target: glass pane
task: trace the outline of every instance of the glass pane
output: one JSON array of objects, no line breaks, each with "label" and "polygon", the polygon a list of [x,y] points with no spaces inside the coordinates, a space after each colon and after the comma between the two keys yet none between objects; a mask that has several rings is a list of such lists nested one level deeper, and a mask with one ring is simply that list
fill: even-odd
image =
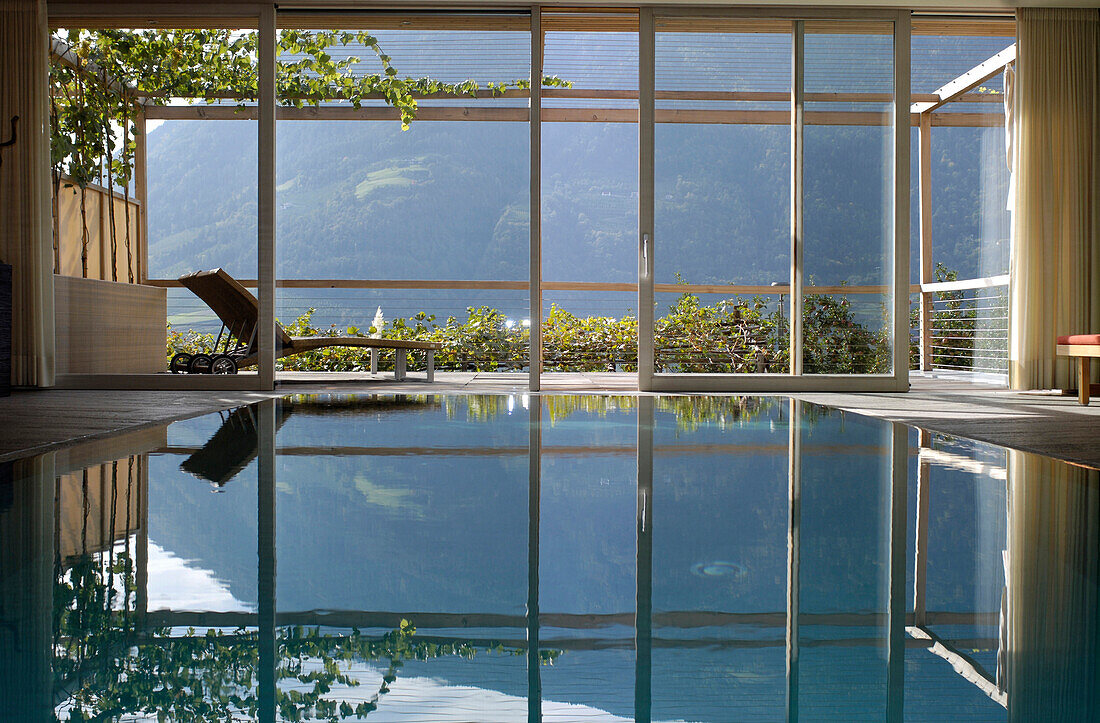
[{"label": "glass pane", "polygon": [[808,374],[882,374],[891,370],[894,218],[893,163],[893,50],[892,23],[816,22],[806,22],[805,61],[804,190],[803,199],[804,238],[803,371]]},{"label": "glass pane", "polygon": [[555,285],[543,294],[543,355],[545,371],[635,371],[637,360],[637,239],[638,233],[637,22],[635,13],[595,14],[591,16],[544,13],[544,75],[558,78],[557,85],[545,87],[542,103],[541,194],[542,279]]},{"label": "glass pane", "polygon": [[[318,118],[281,120],[278,125],[278,278],[293,281],[278,291],[277,315],[295,336],[376,334],[382,337],[447,342],[434,359],[438,370],[518,371],[527,365],[529,306],[529,136],[526,84],[530,74],[529,17],[464,18],[467,29],[453,30],[458,20],[426,16],[404,21],[381,17],[366,37],[358,30],[341,31],[327,51],[346,82],[366,86],[388,66],[412,91],[416,104],[414,119],[404,118],[375,91],[353,103],[339,96],[321,101]],[[321,353],[292,356],[279,363],[284,371],[366,371],[371,368],[368,349],[333,348]],[[325,31],[285,31],[282,63],[312,62],[304,41],[289,43],[294,33],[329,39]],[[393,352],[381,352],[378,371],[389,372],[395,363]],[[346,279],[334,289],[293,282]],[[291,107],[297,101],[290,90],[280,103]],[[421,369],[422,354],[409,357]]]},{"label": "glass pane", "polygon": [[660,18],[657,22],[656,45],[655,212],[654,259],[657,299],[655,339],[657,372],[783,373],[789,370],[789,322],[783,308],[790,280],[790,133],[791,23],[782,21]]}]

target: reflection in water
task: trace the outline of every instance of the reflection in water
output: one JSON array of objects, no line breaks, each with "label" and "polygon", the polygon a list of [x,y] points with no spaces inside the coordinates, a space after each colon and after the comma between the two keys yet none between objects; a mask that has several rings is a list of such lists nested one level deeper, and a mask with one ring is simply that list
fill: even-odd
[{"label": "reflection in water", "polygon": [[[137,713],[174,720],[275,719],[586,720],[1085,720],[1097,717],[1100,664],[1100,482],[1096,471],[935,435],[787,400],[763,398],[487,397],[299,397],[176,424],[158,439],[101,463],[92,454],[48,455],[0,469],[0,697],[11,720],[118,719]],[[187,481],[194,474],[225,491],[211,496]]]},{"label": "reflection in water", "polygon": [[1009,524],[1007,561],[1007,606],[1003,678],[1011,716],[1016,720],[1096,720],[1100,713],[1100,512],[1100,473],[1028,453],[1012,451],[1008,453]]},{"label": "reflection in water", "polygon": [[704,577],[713,577],[728,576],[737,579],[743,578],[747,573],[746,569],[742,566],[735,563],[723,561],[713,561],[715,562],[697,563],[691,568],[693,574]]}]

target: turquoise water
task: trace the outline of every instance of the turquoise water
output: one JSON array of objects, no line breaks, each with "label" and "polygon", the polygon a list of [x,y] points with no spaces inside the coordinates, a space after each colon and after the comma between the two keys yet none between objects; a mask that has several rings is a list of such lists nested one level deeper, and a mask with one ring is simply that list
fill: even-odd
[{"label": "turquoise water", "polygon": [[1097,472],[784,398],[494,395],[293,397],[197,418],[13,465],[1,496],[3,664],[0,693],[14,720],[101,719],[448,721],[1091,720],[1097,715],[1100,483]]}]

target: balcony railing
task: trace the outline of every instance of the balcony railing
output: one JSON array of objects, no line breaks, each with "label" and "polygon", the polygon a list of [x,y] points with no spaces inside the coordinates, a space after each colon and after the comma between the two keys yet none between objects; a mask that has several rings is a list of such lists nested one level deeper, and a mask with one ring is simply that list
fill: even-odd
[{"label": "balcony railing", "polygon": [[920,352],[912,355],[915,359],[919,357],[918,368],[925,371],[948,370],[1000,375],[1008,374],[1008,275],[942,282],[921,285],[919,297],[923,297],[923,305],[912,313],[912,337]]}]

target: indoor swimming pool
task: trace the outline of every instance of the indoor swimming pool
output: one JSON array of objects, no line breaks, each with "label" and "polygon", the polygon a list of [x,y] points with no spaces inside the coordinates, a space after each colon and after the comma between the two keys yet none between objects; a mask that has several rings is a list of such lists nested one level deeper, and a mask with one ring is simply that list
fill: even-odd
[{"label": "indoor swimming pool", "polygon": [[292,396],[151,428],[5,465],[0,493],[2,679],[26,720],[181,720],[556,721],[1077,721],[1097,712],[1100,665],[1100,477],[1095,470],[782,397],[550,395]]}]

